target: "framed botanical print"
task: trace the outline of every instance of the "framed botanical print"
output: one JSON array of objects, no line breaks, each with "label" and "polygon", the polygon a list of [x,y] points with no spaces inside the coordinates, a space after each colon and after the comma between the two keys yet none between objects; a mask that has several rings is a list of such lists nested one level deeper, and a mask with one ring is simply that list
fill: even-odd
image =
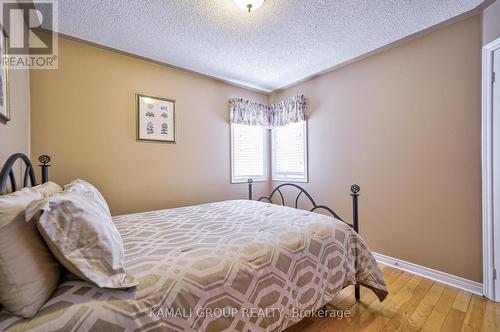
[{"label": "framed botanical print", "polygon": [[175,133],[175,102],[174,100],[137,94],[137,111],[138,117],[137,124],[137,140],[142,141],[153,141],[175,143],[176,138]]},{"label": "framed botanical print", "polygon": [[0,44],[0,54],[1,58],[0,65],[0,122],[5,123],[10,120],[9,80],[9,76],[8,65],[5,60],[7,57],[7,51],[8,39],[3,30],[0,28],[1,33]]}]

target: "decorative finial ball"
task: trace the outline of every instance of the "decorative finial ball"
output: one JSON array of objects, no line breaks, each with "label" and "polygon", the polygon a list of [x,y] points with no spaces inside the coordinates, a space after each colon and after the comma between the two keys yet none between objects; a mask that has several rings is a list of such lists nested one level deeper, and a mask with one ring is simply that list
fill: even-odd
[{"label": "decorative finial ball", "polygon": [[355,184],[353,185],[352,185],[350,189],[353,194],[356,194],[360,192],[360,186]]},{"label": "decorative finial ball", "polygon": [[39,156],[38,160],[43,164],[48,164],[51,160],[50,156],[46,155],[43,155]]}]

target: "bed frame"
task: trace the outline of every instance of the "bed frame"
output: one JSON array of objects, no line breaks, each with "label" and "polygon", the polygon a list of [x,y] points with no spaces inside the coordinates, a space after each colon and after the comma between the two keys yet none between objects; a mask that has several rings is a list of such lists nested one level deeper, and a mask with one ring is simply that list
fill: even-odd
[{"label": "bed frame", "polygon": [[[327,206],[317,204],[312,197],[304,188],[292,183],[285,183],[276,187],[269,196],[260,197],[257,201],[266,201],[271,203],[275,194],[278,193],[282,207],[285,205],[285,200],[281,189],[285,187],[292,187],[299,190],[299,192],[295,199],[295,208],[298,208],[299,199],[303,193],[309,200],[313,207],[310,211],[313,212],[317,210],[324,210],[328,212],[337,219],[345,223],[354,229],[359,234],[358,211],[358,199],[360,190],[359,186],[355,184],[350,187],[353,209],[353,223],[351,224],[343,220],[340,216]],[[9,157],[3,166],[0,172],[0,195],[7,194],[9,188],[8,184],[10,181],[10,189],[12,192],[18,189],[14,169],[15,163],[19,160],[24,163],[24,173],[22,179],[22,187],[28,187],[28,181],[30,186],[37,186],[36,178],[33,166],[29,158],[25,155],[21,153],[16,153]],[[38,159],[40,163],[39,166],[41,170],[41,183],[48,182],[48,170],[51,159],[49,155],[41,155]],[[248,199],[253,200],[253,179],[248,179]],[[355,297],[358,302],[360,298],[360,290],[359,285],[355,285]]]},{"label": "bed frame", "polygon": [[[37,185],[36,177],[34,171],[33,166],[29,158],[25,155],[21,153],[16,153],[9,157],[3,166],[0,172],[0,195],[5,195],[8,191],[8,184],[10,181],[10,190],[15,192],[18,188],[15,173],[13,169],[17,160],[23,161],[24,166],[24,173],[22,179],[22,187],[28,187],[28,181],[31,187]],[[38,159],[40,163],[42,184],[48,181],[48,167],[50,167],[49,163],[51,159],[48,155],[41,155]]]},{"label": "bed frame", "polygon": [[[330,208],[324,205],[318,205],[309,193],[303,188],[293,183],[285,183],[276,187],[269,196],[262,196],[256,201],[266,201],[273,204],[273,196],[277,193],[279,193],[280,205],[285,206],[285,200],[281,189],[287,187],[297,188],[299,192],[296,197],[294,207],[298,208],[299,199],[303,193],[309,200],[313,207],[308,211],[313,212],[317,210],[324,210],[331,214],[332,216],[350,226],[355,232],[359,234],[359,225],[358,202],[360,186],[356,184],[351,185],[350,190],[352,199],[353,217],[353,223],[351,224],[342,219],[341,217]],[[253,201],[253,180],[248,178],[248,199]],[[358,284],[355,287],[355,296],[357,302],[360,298],[360,288]]]}]

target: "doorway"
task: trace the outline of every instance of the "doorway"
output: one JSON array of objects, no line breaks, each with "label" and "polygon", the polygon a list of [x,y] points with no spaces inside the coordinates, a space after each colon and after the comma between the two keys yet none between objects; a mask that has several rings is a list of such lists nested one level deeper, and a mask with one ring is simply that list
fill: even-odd
[{"label": "doorway", "polygon": [[497,75],[500,75],[500,38],[483,47],[482,64],[482,170],[483,192],[483,285],[484,295],[490,299],[500,303],[500,281],[497,275],[500,271],[500,83]]}]

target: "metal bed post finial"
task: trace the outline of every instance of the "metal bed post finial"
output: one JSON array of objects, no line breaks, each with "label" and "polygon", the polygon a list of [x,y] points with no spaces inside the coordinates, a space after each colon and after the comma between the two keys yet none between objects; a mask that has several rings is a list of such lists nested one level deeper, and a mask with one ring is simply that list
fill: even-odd
[{"label": "metal bed post finial", "polygon": [[248,179],[247,181],[248,185],[248,199],[251,200],[253,199],[253,193],[252,191],[253,181],[252,179]]},{"label": "metal bed post finial", "polygon": [[359,226],[358,203],[358,199],[360,190],[360,186],[356,184],[352,184],[350,188],[352,199],[353,197],[353,227],[356,232],[359,233]]},{"label": "metal bed post finial", "polygon": [[[353,228],[358,234],[359,232],[359,224],[358,203],[358,199],[360,190],[360,186],[356,184],[352,184],[350,188],[351,194],[353,201]],[[360,285],[356,283],[355,288],[355,297],[356,301],[360,301]]]},{"label": "metal bed post finial", "polygon": [[42,165],[38,165],[42,168],[41,169],[42,183],[46,183],[48,180],[48,167],[50,167],[50,165],[48,164],[51,160],[50,156],[46,155],[40,155],[38,159],[41,164]]}]

